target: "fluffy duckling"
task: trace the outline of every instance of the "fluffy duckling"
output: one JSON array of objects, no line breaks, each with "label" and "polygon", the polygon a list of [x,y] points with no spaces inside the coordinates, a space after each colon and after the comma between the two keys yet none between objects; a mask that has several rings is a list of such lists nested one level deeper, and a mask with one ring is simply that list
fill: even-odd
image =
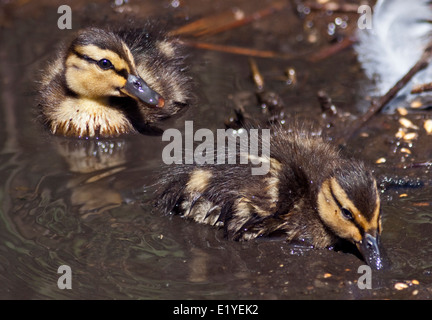
[{"label": "fluffy duckling", "polygon": [[270,158],[260,160],[270,162],[269,171],[266,175],[251,175],[252,164],[233,164],[173,165],[161,176],[156,193],[155,207],[166,213],[178,214],[201,223],[223,227],[226,237],[236,240],[248,240],[263,236],[283,236],[288,241],[300,241],[318,248],[331,247],[343,239],[355,244],[367,263],[379,270],[383,265],[379,237],[382,230],[381,223],[380,200],[376,182],[370,171],[366,169],[363,163],[356,160],[343,158],[333,146],[323,140],[321,136],[311,134],[308,130],[296,129],[289,132],[281,129],[276,129],[270,140]]},{"label": "fluffy duckling", "polygon": [[127,133],[147,131],[150,124],[173,115],[188,104],[190,100],[190,79],[183,64],[184,58],[178,43],[165,36],[162,32],[153,30],[150,25],[143,29],[115,31],[110,31],[94,27],[81,30],[70,44],[59,51],[57,57],[43,73],[40,89],[40,98],[39,108],[42,121],[53,134],[82,138],[95,137],[112,137]]}]

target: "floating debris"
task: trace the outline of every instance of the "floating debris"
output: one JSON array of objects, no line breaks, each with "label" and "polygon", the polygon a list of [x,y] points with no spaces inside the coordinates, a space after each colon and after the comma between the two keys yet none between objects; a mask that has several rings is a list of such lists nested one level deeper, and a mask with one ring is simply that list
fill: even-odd
[{"label": "floating debris", "polygon": [[399,119],[399,122],[403,127],[412,129],[417,130],[419,129],[418,126],[414,125],[409,119],[403,117]]},{"label": "floating debris", "polygon": [[397,111],[401,116],[406,116],[408,113],[407,109],[403,107],[399,107],[398,106]]},{"label": "floating debris", "polygon": [[[404,282],[399,282],[394,285],[394,288],[397,290],[403,290],[409,287],[410,286],[415,285],[419,285],[420,283],[418,280],[414,279],[412,280],[408,280]],[[415,290],[413,291],[413,295],[415,295],[418,293],[418,290]],[[415,292],[417,291],[417,293]]]},{"label": "floating debris", "polygon": [[287,68],[285,72],[286,76],[286,84],[289,85],[296,85],[297,83],[297,79],[296,72],[294,68],[290,67],[291,68]]},{"label": "floating debris", "polygon": [[405,283],[399,282],[395,284],[394,287],[397,290],[402,290],[408,288],[408,285]]},{"label": "floating debris", "polygon": [[424,105],[423,104],[420,100],[415,100],[411,102],[410,105],[411,108],[416,109],[420,108]]},{"label": "floating debris", "polygon": [[386,162],[386,158],[382,157],[376,160],[377,165],[378,164],[385,163]]},{"label": "floating debris", "polygon": [[317,96],[323,115],[328,115],[333,116],[337,114],[337,110],[332,101],[332,100],[328,94],[323,90],[319,90],[317,94]]},{"label": "floating debris", "polygon": [[400,150],[402,153],[411,154],[411,150],[410,150],[407,148],[401,148]]},{"label": "floating debris", "polygon": [[429,136],[430,133],[431,135],[432,133],[432,119],[427,119],[429,120],[426,120],[424,124],[424,128]]},{"label": "floating debris", "polygon": [[416,207],[427,207],[431,205],[431,203],[427,202],[418,202],[411,204]]},{"label": "floating debris", "polygon": [[403,139],[405,135],[405,130],[401,128],[399,128],[395,135],[396,138],[399,139]]},{"label": "floating debris", "polygon": [[254,59],[250,58],[249,61],[251,71],[253,80],[258,91],[262,91],[264,87],[264,80],[262,76]]},{"label": "floating debris", "polygon": [[411,133],[406,133],[403,138],[405,140],[413,140],[418,138],[418,133],[414,132],[409,132]]}]

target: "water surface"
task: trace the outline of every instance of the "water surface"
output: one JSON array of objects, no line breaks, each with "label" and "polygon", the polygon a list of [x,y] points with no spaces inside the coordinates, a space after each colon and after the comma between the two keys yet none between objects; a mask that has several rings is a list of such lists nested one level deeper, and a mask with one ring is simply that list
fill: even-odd
[{"label": "water surface", "polygon": [[[75,1],[73,5],[73,30],[59,30],[57,8],[63,2],[51,1],[30,2],[18,1],[1,2],[3,18],[0,33],[0,276],[0,298],[7,299],[347,299],[368,298],[423,299],[432,297],[432,233],[431,166],[404,168],[405,164],[426,162],[432,159],[431,139],[421,127],[424,119],[431,118],[430,111],[420,111],[407,116],[420,127],[418,140],[402,143],[393,137],[399,127],[397,115],[381,115],[374,118],[359,136],[354,137],[344,151],[363,160],[372,166],[382,189],[383,231],[382,242],[393,264],[389,270],[373,273],[373,289],[359,289],[357,282],[360,275],[356,270],[365,263],[352,253],[330,250],[317,250],[291,245],[281,241],[263,239],[244,243],[227,241],[220,230],[156,212],[142,202],[150,199],[155,176],[162,165],[161,153],[164,146],[159,136],[134,135],[108,140],[86,141],[50,136],[35,120],[36,95],[35,88],[38,72],[57,44],[71,32],[94,22],[101,25],[123,20],[126,14],[139,18],[158,17],[173,28],[198,18],[238,7],[247,13],[271,5],[271,1],[184,1],[177,7],[175,1],[131,1],[128,5],[116,6],[111,1]],[[325,59],[312,63],[301,56],[289,60],[256,58],[268,88],[284,98],[287,113],[321,117],[316,92],[326,89],[341,113],[349,112],[354,118],[368,106],[367,88],[373,84],[364,78],[352,49],[346,49]],[[191,72],[198,86],[197,104],[180,117],[166,122],[163,126],[183,129],[185,120],[194,120],[194,128],[224,128],[224,122],[231,114],[237,98],[241,96],[252,114],[260,114],[247,56],[191,48],[189,61]],[[291,7],[247,25],[201,39],[207,42],[281,52],[288,54],[316,52],[330,44],[333,39],[326,27],[338,17],[350,25],[355,24],[356,15],[323,12],[300,15]],[[57,285],[59,265],[69,265],[73,271],[72,290],[60,290]],[[288,67],[296,68],[297,84],[292,86],[281,79]],[[396,290],[395,283],[406,283],[408,288]],[[383,156],[387,161],[381,165],[374,162]],[[338,28],[342,35],[348,30]],[[403,147],[412,153],[401,152]]]}]

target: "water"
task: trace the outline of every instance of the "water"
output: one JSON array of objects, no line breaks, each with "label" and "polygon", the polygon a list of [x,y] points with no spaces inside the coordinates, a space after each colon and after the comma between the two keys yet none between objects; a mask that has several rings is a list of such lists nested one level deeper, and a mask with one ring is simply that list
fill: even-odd
[{"label": "water", "polygon": [[[370,163],[383,187],[383,244],[392,262],[390,270],[373,273],[372,289],[359,289],[357,282],[360,276],[357,270],[363,263],[355,254],[294,246],[278,240],[262,240],[240,243],[226,240],[220,230],[156,212],[144,201],[150,199],[155,176],[161,167],[162,140],[157,136],[134,135],[111,140],[79,141],[48,135],[35,119],[35,83],[38,71],[56,43],[70,32],[57,28],[59,2],[22,3],[13,1],[1,5],[4,13],[0,33],[0,136],[0,298],[7,299],[283,299],[430,298],[432,294],[431,167],[403,168],[401,164],[414,162],[419,163],[432,159],[431,138],[419,129],[419,137],[411,146],[397,143],[394,138],[398,125],[396,115],[377,116],[364,131],[369,135],[353,139],[345,151]],[[281,95],[290,114],[320,116],[315,92],[325,88],[339,109],[356,114],[369,105],[364,93],[370,85],[361,73],[352,50],[348,49],[322,61],[311,63],[300,57],[292,60],[274,59],[256,59],[268,87]],[[199,87],[198,105],[178,118],[166,122],[163,126],[183,129],[185,120],[194,120],[194,128],[223,128],[224,120],[231,115],[235,98],[242,97],[247,103],[251,113],[259,115],[247,57],[191,48],[191,71]],[[323,14],[301,20],[289,9],[253,23],[203,40],[288,53],[317,51],[329,41],[325,34],[316,33],[327,20],[347,16]],[[73,29],[79,28],[95,20],[102,24],[108,21],[121,21],[125,14],[133,14],[140,18],[151,16],[169,17],[176,25],[236,6],[245,7],[244,1],[197,2],[181,0],[179,8],[171,1],[138,1],[116,8],[104,0],[89,4],[77,0],[73,6]],[[60,290],[56,284],[60,276],[57,272],[60,265],[69,265],[73,273],[71,290]],[[287,67],[295,67],[298,79],[296,87],[279,80]],[[431,113],[424,111],[410,116],[419,126]],[[272,2],[248,1],[247,10],[258,9]],[[400,281],[409,285],[406,289],[396,290],[394,285]],[[388,160],[383,164],[374,164],[381,156]],[[403,146],[411,150],[411,156],[401,152]]]}]

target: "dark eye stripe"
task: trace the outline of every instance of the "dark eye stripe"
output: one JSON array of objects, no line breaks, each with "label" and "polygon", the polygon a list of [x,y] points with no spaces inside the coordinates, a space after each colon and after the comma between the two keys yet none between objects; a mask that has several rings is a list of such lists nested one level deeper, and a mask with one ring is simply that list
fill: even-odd
[{"label": "dark eye stripe", "polygon": [[81,59],[91,63],[97,63],[97,61],[91,58],[86,55],[84,55],[80,53],[75,50],[72,50],[73,54],[74,54]]},{"label": "dark eye stripe", "polygon": [[128,73],[126,69],[122,69],[120,70],[114,69],[115,72],[120,76],[126,79],[128,78]]},{"label": "dark eye stripe", "polygon": [[[96,60],[91,58],[86,55],[83,55],[78,52],[74,50],[72,52],[79,58],[86,61],[90,63],[99,64],[97,63],[101,60]],[[117,70],[113,64],[111,69],[110,67],[110,70],[113,70],[117,74],[125,79],[129,78],[128,77],[128,74],[126,69]]]},{"label": "dark eye stripe", "polygon": [[[343,213],[344,210],[348,210],[347,209],[343,207],[339,201],[337,199],[331,186],[331,184],[329,188],[330,190],[331,196],[333,197],[333,201],[334,200],[341,211]],[[353,222],[353,223],[359,230],[361,234],[363,234],[364,230],[362,226],[358,224],[354,217],[354,216],[351,217],[353,218],[349,220]]]}]

